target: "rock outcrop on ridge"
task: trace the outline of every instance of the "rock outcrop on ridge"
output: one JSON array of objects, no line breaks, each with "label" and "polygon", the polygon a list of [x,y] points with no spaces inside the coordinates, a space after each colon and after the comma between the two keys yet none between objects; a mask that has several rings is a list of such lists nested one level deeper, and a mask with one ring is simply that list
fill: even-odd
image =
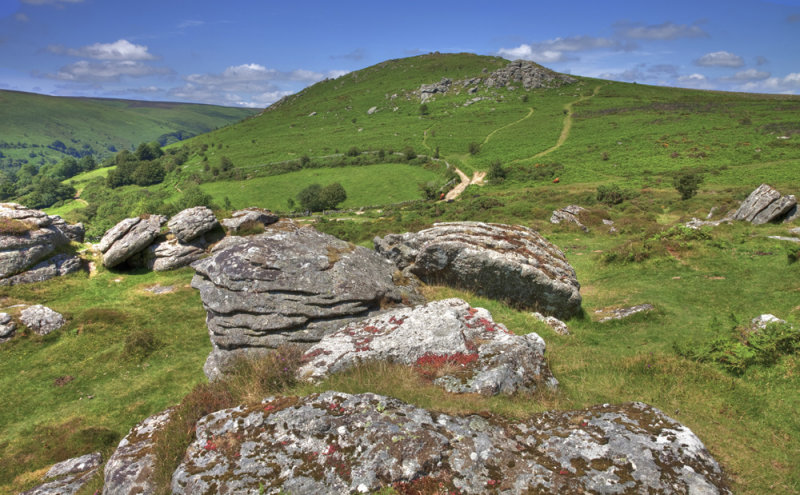
[{"label": "rock outcrop on ridge", "polygon": [[177,494],[204,493],[368,493],[390,486],[403,492],[422,492],[425,487],[464,494],[505,493],[681,493],[730,494],[721,469],[698,438],[690,430],[656,409],[638,402],[618,406],[604,405],[578,411],[541,413],[521,422],[475,415],[461,417],[435,413],[386,397],[367,393],[356,395],[327,392],[304,397],[270,397],[260,405],[222,410],[206,416],[197,423],[195,439],[172,478],[172,492]]},{"label": "rock outcrop on ridge", "polygon": [[83,265],[76,256],[58,252],[74,240],[80,242],[83,238],[84,229],[82,224],[69,225],[58,216],[50,216],[40,210],[30,209],[15,203],[1,203],[0,208],[0,285],[10,285],[47,280],[55,276],[64,275],[79,270]]},{"label": "rock outcrop on ridge", "polygon": [[378,254],[307,227],[301,228],[288,220],[270,227],[262,234],[223,243],[209,257],[191,264],[196,271],[191,285],[199,290],[207,315],[207,323],[213,348],[204,369],[209,378],[217,378],[229,362],[238,355],[262,352],[287,343],[314,343],[352,321],[369,317],[381,312],[388,306],[419,297],[413,290],[404,291],[392,279],[397,268]]},{"label": "rock outcrop on ridge", "polygon": [[482,308],[471,308],[467,302],[459,299],[447,299],[412,308],[399,308],[365,320],[351,323],[333,334],[326,336],[303,355],[306,362],[296,373],[300,379],[317,380],[365,361],[385,361],[412,366],[448,391],[453,393],[510,394],[520,391],[532,392],[544,385],[553,387],[557,384],[544,360],[545,342],[534,332],[521,337],[513,334],[504,326],[493,321],[490,313]]},{"label": "rock outcrop on ridge", "polygon": [[476,222],[435,223],[431,228],[414,233],[392,234],[374,240],[376,250],[391,260],[408,276],[413,275],[428,283],[436,283],[473,290],[479,294],[560,318],[567,318],[579,313],[581,304],[580,287],[574,270],[559,249],[532,230],[522,226],[517,226]]},{"label": "rock outcrop on ridge", "polygon": [[734,214],[732,218],[735,220],[741,220],[748,221],[757,225],[779,220],[791,215],[798,205],[794,195],[783,196],[779,191],[766,184],[762,184],[753,191]]}]

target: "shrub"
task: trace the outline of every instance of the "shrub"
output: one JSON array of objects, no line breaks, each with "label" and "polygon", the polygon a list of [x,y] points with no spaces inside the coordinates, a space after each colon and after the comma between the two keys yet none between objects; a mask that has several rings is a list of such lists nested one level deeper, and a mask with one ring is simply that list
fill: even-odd
[{"label": "shrub", "polygon": [[404,148],[403,153],[404,154],[407,161],[414,160],[417,156],[416,151],[410,146],[408,146]]},{"label": "shrub", "polygon": [[687,200],[694,196],[697,192],[701,183],[703,182],[703,177],[701,174],[690,172],[684,172],[675,176],[673,180],[673,185],[680,194],[682,200]]},{"label": "shrub", "polygon": [[499,160],[494,160],[491,164],[487,175],[490,181],[497,182],[502,182],[506,179],[507,173],[505,169],[502,166]]},{"label": "shrub", "polygon": [[470,142],[468,146],[468,150],[471,155],[473,155],[477,154],[480,150],[480,145],[476,142]]},{"label": "shrub", "polygon": [[346,152],[346,156],[353,157],[359,156],[360,154],[360,152],[358,148],[354,146],[353,146]]},{"label": "shrub", "polygon": [[150,329],[136,329],[126,336],[123,351],[123,356],[128,359],[141,360],[148,356],[160,346],[160,344],[155,335],[154,331]]},{"label": "shrub", "polygon": [[610,206],[621,203],[624,199],[622,191],[617,184],[612,184],[608,185],[598,185],[596,197],[597,201]]},{"label": "shrub", "polygon": [[428,115],[429,111],[428,105],[423,103],[423,104],[420,105],[419,110],[420,115],[424,116],[427,115]]},{"label": "shrub", "polygon": [[340,183],[333,183],[323,188],[320,184],[312,184],[305,188],[297,195],[297,199],[302,209],[310,211],[321,211],[327,209],[334,209],[347,198],[346,192]]}]

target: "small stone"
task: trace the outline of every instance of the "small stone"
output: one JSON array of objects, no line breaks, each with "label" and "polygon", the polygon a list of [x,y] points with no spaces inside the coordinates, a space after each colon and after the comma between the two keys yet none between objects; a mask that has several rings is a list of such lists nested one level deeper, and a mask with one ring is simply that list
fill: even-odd
[{"label": "small stone", "polygon": [[548,325],[554,332],[560,335],[570,335],[567,325],[562,321],[554,317],[542,315],[541,313],[535,312],[531,314],[532,316]]},{"label": "small stone", "polygon": [[46,335],[62,327],[66,322],[65,318],[60,314],[45,306],[41,305],[34,305],[22,310],[19,318],[21,323],[38,335]]}]

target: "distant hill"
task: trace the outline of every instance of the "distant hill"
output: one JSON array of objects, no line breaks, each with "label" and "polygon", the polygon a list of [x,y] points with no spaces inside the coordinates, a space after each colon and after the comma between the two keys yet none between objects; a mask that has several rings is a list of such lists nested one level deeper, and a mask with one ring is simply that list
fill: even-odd
[{"label": "distant hill", "polygon": [[79,158],[91,153],[99,160],[123,149],[128,149],[142,142],[158,141],[164,145],[216,129],[253,115],[259,110],[196,104],[89,98],[58,97],[22,92],[0,90],[0,168],[17,168],[26,163],[31,163],[37,166],[57,162],[68,156]]}]

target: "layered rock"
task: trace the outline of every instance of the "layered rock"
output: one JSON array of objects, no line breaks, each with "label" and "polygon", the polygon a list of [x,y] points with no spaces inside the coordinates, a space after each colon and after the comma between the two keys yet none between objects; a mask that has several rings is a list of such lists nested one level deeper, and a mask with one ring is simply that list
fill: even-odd
[{"label": "layered rock", "polygon": [[236,211],[233,212],[231,218],[223,219],[221,223],[229,232],[237,233],[244,225],[260,224],[264,226],[270,225],[278,221],[279,217],[268,210],[254,207]]},{"label": "layered rock", "polygon": [[372,394],[348,395],[334,391],[301,398],[271,397],[258,406],[230,408],[210,414],[198,421],[195,439],[172,478],[172,492],[178,494],[201,493],[372,493],[388,486],[405,493],[418,492],[431,485],[446,493],[689,493],[730,494],[723,472],[698,438],[689,429],[654,408],[641,403],[596,406],[585,410],[539,414],[520,422],[476,415],[461,417],[429,412],[398,400]]},{"label": "layered rock", "polygon": [[[15,203],[2,203],[0,207],[0,285],[12,285],[17,283],[41,281],[59,275],[70,273],[81,265],[77,257],[64,254],[54,254],[68,245],[71,240],[83,240],[83,225],[70,226],[58,216],[50,216],[39,210],[30,209]],[[33,267],[34,273],[25,273]]]},{"label": "layered rock", "polygon": [[200,236],[218,227],[219,223],[214,214],[209,208],[202,206],[186,209],[171,218],[167,224],[170,231],[178,242],[183,243],[188,243],[194,240]]},{"label": "layered rock", "polygon": [[160,234],[161,225],[166,222],[166,218],[159,215],[152,215],[145,218],[137,217],[124,219],[107,232],[96,247],[103,255],[103,265],[110,268],[121,264],[153,243]]},{"label": "layered rock", "polygon": [[44,476],[45,483],[23,493],[20,495],[72,495],[78,492],[97,473],[102,462],[102,455],[98,452],[67,460],[55,464]]},{"label": "layered rock", "polygon": [[581,304],[580,287],[573,269],[559,249],[532,230],[525,227],[475,222],[437,223],[431,228],[416,233],[392,234],[374,240],[376,250],[394,262],[408,276],[413,275],[428,283],[443,284],[468,289],[490,298],[505,300],[515,305],[534,309],[545,314],[566,318],[579,313]]},{"label": "layered rock", "polygon": [[37,335],[46,335],[60,328],[66,323],[66,319],[59,313],[43,305],[34,305],[21,310],[19,318],[20,322]]},{"label": "layered rock", "polygon": [[560,209],[553,211],[550,220],[551,223],[555,224],[559,224],[562,222],[577,224],[584,232],[588,232],[589,229],[579,220],[579,215],[587,210],[577,205],[569,205]]},{"label": "layered rock", "polygon": [[113,455],[109,458],[104,470],[104,478],[103,495],[124,495],[133,494],[150,495],[155,493],[154,476],[156,456],[153,451],[155,440],[154,436],[157,431],[163,428],[169,419],[173,409],[170,409],[149,417],[132,428],[128,434],[122,439]]},{"label": "layered rock", "polygon": [[155,271],[165,271],[179,268],[190,265],[193,262],[203,258],[207,254],[206,249],[208,243],[203,236],[202,236],[186,243],[181,242],[177,239],[164,239],[149,246],[138,254],[132,262],[137,266],[142,266]]},{"label": "layered rock", "polygon": [[314,343],[352,321],[374,315],[388,305],[400,303],[404,296],[414,298],[414,293],[404,293],[393,281],[395,267],[385,259],[365,248],[356,246],[309,228],[300,228],[292,222],[284,221],[268,229],[265,233],[224,244],[223,248],[214,250],[211,256],[192,264],[196,272],[191,285],[199,290],[207,315],[207,322],[213,349],[204,369],[209,378],[216,378],[235,356],[272,349],[289,342]]},{"label": "layered rock", "polygon": [[766,184],[762,184],[752,192],[735,213],[732,218],[735,220],[742,220],[750,222],[754,224],[762,224],[781,219],[792,211],[796,207],[797,203],[796,198],[792,195],[782,196],[780,192]]},{"label": "layered rock", "polygon": [[452,393],[510,394],[519,391],[531,392],[543,385],[555,386],[556,382],[544,360],[545,343],[536,333],[520,336],[510,333],[504,325],[493,322],[490,312],[482,308],[472,308],[464,301],[457,298],[433,302],[414,308],[399,308],[372,318],[352,323],[323,339],[307,351],[303,357],[306,362],[296,373],[300,379],[317,380],[365,361],[385,361],[413,366],[436,383]]},{"label": "layered rock", "polygon": [[578,81],[573,77],[555,72],[531,61],[521,60],[511,61],[506,67],[497,70],[493,72],[486,78],[485,83],[487,87],[503,87],[513,83],[521,83],[526,90],[537,88],[544,88],[557,87]]}]

